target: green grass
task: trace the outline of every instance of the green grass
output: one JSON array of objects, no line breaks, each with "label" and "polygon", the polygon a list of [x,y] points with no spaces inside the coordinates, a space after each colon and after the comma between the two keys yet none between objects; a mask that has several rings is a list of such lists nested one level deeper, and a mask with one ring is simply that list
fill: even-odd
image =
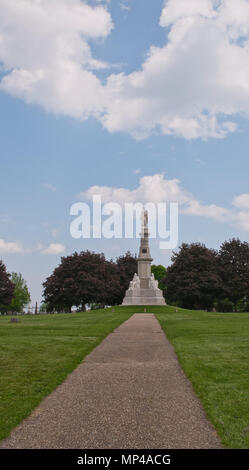
[{"label": "green grass", "polygon": [[181,365],[192,384],[195,392],[201,401],[207,415],[216,428],[224,447],[249,449],[249,313],[211,313],[199,311],[191,311],[179,309],[177,313],[175,308],[159,309],[154,308],[157,317],[168,338],[174,347]]},{"label": "green grass", "polygon": [[6,437],[13,428],[29,415],[45,396],[55,389],[92,349],[96,347],[105,337],[132,314],[128,311],[124,310],[118,314],[109,309],[82,313],[53,315],[21,316],[18,323],[10,323],[10,317],[0,316],[0,439]]},{"label": "green grass", "polygon": [[[54,390],[91,350],[99,344],[105,336],[136,312],[144,313],[144,307],[115,307],[115,311],[110,309],[67,315],[21,316],[17,324],[10,323],[10,317],[0,317],[0,439],[6,437],[14,426],[21,422],[38,405],[42,398]],[[230,448],[249,448],[249,313],[213,313],[185,310],[173,307],[153,307],[146,307],[146,311],[155,313],[163,329],[174,347],[184,371],[192,383],[196,394],[200,399],[209,418],[216,428],[224,446]]]}]

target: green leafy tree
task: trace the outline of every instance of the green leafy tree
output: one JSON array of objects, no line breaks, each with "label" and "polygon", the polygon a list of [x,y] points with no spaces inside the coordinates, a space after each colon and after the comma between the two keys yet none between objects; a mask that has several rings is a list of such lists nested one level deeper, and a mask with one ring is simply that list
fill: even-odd
[{"label": "green leafy tree", "polygon": [[158,282],[158,286],[161,290],[165,291],[165,287],[167,272],[166,268],[162,265],[152,265],[151,267],[151,271],[154,275],[155,278]]},{"label": "green leafy tree", "polygon": [[226,241],[221,245],[218,258],[219,266],[219,272],[222,279],[223,287],[223,297],[228,299],[233,302],[236,311],[239,303],[243,298],[245,302],[249,297],[249,244],[246,242],[242,242],[238,239],[233,238],[232,240]]},{"label": "green leafy tree", "polygon": [[24,307],[30,302],[30,295],[26,282],[22,276],[22,274],[13,272],[11,276],[11,280],[15,287],[14,290],[14,294],[12,300],[8,306],[7,307],[8,311],[18,312],[22,312]]},{"label": "green leafy tree", "polygon": [[183,243],[178,253],[173,253],[172,259],[173,263],[167,270],[167,299],[169,303],[177,304],[183,308],[198,309],[211,309],[215,300],[219,295],[222,285],[218,270],[217,251],[209,249],[204,245],[199,243],[187,244]]},{"label": "green leafy tree", "polygon": [[10,280],[10,274],[6,272],[6,267],[3,262],[4,261],[0,260],[0,302],[1,310],[5,310],[6,312],[6,308],[3,306],[9,304],[12,300],[14,292],[15,287],[14,283]]},{"label": "green leafy tree", "polygon": [[47,313],[48,311],[48,305],[44,302],[42,303],[41,304],[39,309],[39,313]]}]

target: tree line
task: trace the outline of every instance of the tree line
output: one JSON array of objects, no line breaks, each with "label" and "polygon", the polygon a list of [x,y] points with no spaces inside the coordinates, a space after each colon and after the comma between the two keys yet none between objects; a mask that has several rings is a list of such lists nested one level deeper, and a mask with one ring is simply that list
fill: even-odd
[{"label": "tree line", "polygon": [[182,244],[178,252],[173,254],[172,259],[172,264],[167,270],[167,275],[163,281],[164,287],[164,293],[169,304],[177,305],[184,308],[193,309],[202,309],[222,311],[249,311],[249,244],[234,238],[223,243],[219,250],[209,249],[203,244],[198,243],[186,244]]},{"label": "tree line", "polygon": [[[219,250],[211,249],[200,243],[182,244],[177,252],[172,255],[172,263],[167,269],[161,265],[152,265],[152,271],[156,278],[168,304],[190,309],[199,309],[223,311],[249,311],[249,244],[234,238],[223,243]],[[93,308],[98,308],[108,305],[120,305],[131,280],[137,270],[137,258],[129,252],[119,257],[115,261],[106,259],[103,253],[96,253],[87,250],[61,258],[61,262],[43,284],[43,290],[44,303],[40,311],[55,312],[70,312],[74,305],[80,311],[85,310],[86,306]],[[23,308],[30,300],[30,296],[26,283],[20,273],[7,273],[5,265],[0,260],[0,312],[6,311],[21,312]]]},{"label": "tree line", "polygon": [[[167,269],[161,265],[152,265],[152,271],[156,278],[168,304],[190,309],[199,309],[223,311],[249,311],[249,244],[234,238],[223,243],[219,250],[211,249],[200,243],[182,244],[177,252],[174,252],[171,259],[172,263]],[[80,310],[84,309],[86,304],[100,306],[121,304],[130,281],[137,270],[137,258],[129,252],[113,261],[107,261],[103,254],[98,254],[88,251],[62,258],[61,263],[47,279],[44,284],[44,297],[49,309],[54,309],[58,311],[70,311],[72,306],[76,305]]]}]

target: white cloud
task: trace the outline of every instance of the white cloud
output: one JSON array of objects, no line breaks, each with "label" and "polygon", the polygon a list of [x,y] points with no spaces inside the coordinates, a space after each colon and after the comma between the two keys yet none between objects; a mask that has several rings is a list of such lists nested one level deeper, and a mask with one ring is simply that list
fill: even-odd
[{"label": "white cloud", "polygon": [[233,201],[233,205],[236,209],[236,212],[234,216],[234,220],[235,220],[238,226],[244,230],[249,231],[249,194],[245,193],[244,194],[238,195],[234,197]]},{"label": "white cloud", "polygon": [[239,227],[244,230],[249,232],[249,210],[247,211],[239,211],[238,213],[234,214],[234,220]]},{"label": "white cloud", "polygon": [[22,244],[19,241],[15,242],[8,242],[3,239],[0,239],[0,254],[17,254],[21,253],[23,254],[38,253],[52,255],[56,255],[63,254],[65,251],[65,247],[63,244],[57,243],[52,243],[46,248],[44,248],[42,244],[38,243],[35,247],[29,248],[24,248]]},{"label": "white cloud", "polygon": [[[134,203],[139,202],[145,204],[151,202],[155,203],[164,202],[179,202],[180,213],[186,216],[190,216],[203,217],[217,221],[229,223],[234,225],[246,231],[249,231],[249,206],[247,206],[248,211],[244,210],[238,210],[238,207],[241,209],[241,205],[236,207],[234,202],[245,200],[245,196],[249,196],[244,194],[236,197],[233,201],[233,207],[227,208],[219,206],[215,204],[204,204],[196,199],[193,195],[184,189],[178,179],[166,179],[164,174],[157,174],[150,176],[145,176],[140,178],[138,187],[132,190],[124,188],[120,188],[104,186],[93,186],[80,194],[82,199],[91,200],[94,195],[101,195],[102,203],[113,202],[118,203],[122,205],[128,202]],[[245,203],[243,208],[246,209]]]},{"label": "white cloud", "polygon": [[120,204],[127,202],[139,202],[143,203],[152,202],[157,203],[163,201],[178,201],[181,203],[185,203],[190,199],[190,195],[181,188],[179,180],[175,179],[169,180],[165,179],[163,174],[154,174],[156,175],[140,177],[139,185],[136,189],[132,190],[124,188],[119,188],[104,186],[92,186],[87,191],[80,194],[81,198],[91,199],[93,195],[100,194],[103,202],[116,202]]},{"label": "white cloud", "polygon": [[247,193],[236,196],[235,196],[233,200],[233,205],[238,208],[245,209],[249,209],[249,194],[245,194]]},{"label": "white cloud", "polygon": [[6,74],[1,82],[0,89],[8,92],[29,102],[41,105],[48,111],[65,114],[83,119],[91,115],[96,115],[102,110],[103,96],[102,85],[93,72],[94,69],[104,68],[106,64],[93,58],[88,42],[90,40],[104,38],[109,34],[112,28],[111,17],[104,6],[92,6],[78,0],[28,0],[1,0],[0,9],[0,60],[3,64]]},{"label": "white cloud", "polygon": [[216,137],[222,138],[237,128],[232,119],[237,113],[249,117],[249,0],[232,1],[224,0],[218,2],[214,0],[167,0],[163,9],[160,20],[160,26],[170,28],[165,47],[151,47],[147,58],[143,64],[141,70],[128,74],[111,75],[108,80],[107,88],[111,96],[106,113],[102,119],[103,125],[110,131],[127,131],[137,138],[142,138],[153,132],[182,136],[186,139]]},{"label": "white cloud", "polygon": [[89,4],[90,2],[95,4],[99,4],[104,3],[102,4],[107,4],[111,2],[111,0],[89,0]]},{"label": "white cloud", "polygon": [[211,18],[214,16],[213,3],[211,0],[188,0],[187,2],[184,0],[179,0],[175,1],[169,0],[171,1],[165,1],[165,5],[162,11],[160,22],[161,26],[165,27],[170,25],[183,18],[198,17]]},{"label": "white cloud", "polygon": [[218,206],[214,204],[209,205],[201,204],[199,201],[195,200],[191,200],[190,202],[189,200],[187,207],[182,209],[182,213],[186,215],[191,215],[205,217],[213,219],[219,221],[226,221],[231,219],[231,211],[228,209]]},{"label": "white cloud", "polygon": [[[104,126],[110,131],[127,131],[139,139],[155,131],[185,137],[186,139],[216,137],[225,137],[227,133],[235,131],[237,125],[230,119],[237,113],[249,116],[249,37],[246,18],[249,14],[249,1],[241,0],[244,16],[237,13],[238,7],[237,2],[222,0],[218,9],[217,2],[209,0],[178,0],[180,1],[168,0],[163,9],[160,21],[161,26],[170,28],[166,45],[162,47],[151,47],[148,56],[141,69],[128,75],[121,74],[109,76],[107,88],[112,98],[102,119]],[[233,11],[236,18],[236,28],[231,19]],[[245,40],[241,41],[242,33]]]},{"label": "white cloud", "polygon": [[55,243],[51,243],[47,248],[41,251],[42,254],[52,255],[56,255],[63,254],[65,251],[65,246],[63,244]]},{"label": "white cloud", "polygon": [[96,70],[108,66],[104,62],[93,57],[89,41],[106,38],[113,28],[112,20],[107,8],[108,2],[90,2],[74,0],[0,0],[0,57],[5,73],[0,84],[0,89],[19,97],[30,103],[39,104],[49,111],[68,115],[82,120],[92,116],[101,121],[104,127],[111,132],[122,131],[140,139],[156,132],[181,136],[187,139],[216,137],[221,138],[237,129],[233,120],[236,115],[249,116],[249,0],[165,0],[160,19],[160,26],[165,29],[165,45],[161,47],[151,47],[146,58],[140,69],[129,74],[110,74],[105,84],[97,78]]},{"label": "white cloud", "polygon": [[21,243],[19,242],[6,242],[5,240],[1,239],[0,240],[0,254],[10,254],[23,253],[24,251],[24,249]]}]

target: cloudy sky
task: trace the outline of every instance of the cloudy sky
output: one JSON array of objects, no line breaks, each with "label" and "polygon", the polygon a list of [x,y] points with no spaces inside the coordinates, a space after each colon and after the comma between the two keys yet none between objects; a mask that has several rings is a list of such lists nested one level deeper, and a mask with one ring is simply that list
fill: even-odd
[{"label": "cloudy sky", "polygon": [[[249,0],[66,0],[0,0],[0,74],[1,152],[0,255],[9,271],[20,271],[28,282],[33,302],[41,300],[41,284],[60,262],[60,256],[87,249],[105,253],[108,258],[114,258],[128,250],[137,251],[138,240],[73,240],[70,235],[70,208],[73,203],[90,197],[96,190],[107,202],[176,200],[180,203],[179,243],[198,241],[216,249],[226,239],[233,237],[249,240],[249,193],[248,170],[249,140]],[[157,241],[153,239],[151,252],[156,263],[169,265],[171,252],[159,250]]]}]

